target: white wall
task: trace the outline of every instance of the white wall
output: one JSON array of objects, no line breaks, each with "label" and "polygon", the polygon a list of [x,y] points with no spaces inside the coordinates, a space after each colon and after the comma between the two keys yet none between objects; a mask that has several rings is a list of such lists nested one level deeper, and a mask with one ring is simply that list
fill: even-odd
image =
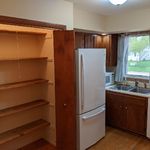
[{"label": "white wall", "polygon": [[74,7],[74,28],[89,30],[103,32],[104,30],[104,20],[105,22],[104,16],[102,16],[98,14],[90,12],[87,11],[79,8],[75,6]]},{"label": "white wall", "polygon": [[70,2],[62,0],[0,0],[0,15],[2,15],[16,17],[28,19],[43,21],[51,23],[62,24],[67,25],[68,30],[73,28],[73,4]]},{"label": "white wall", "polygon": [[150,9],[142,9],[144,10],[133,11],[135,12],[130,12],[122,14],[115,15],[106,17],[105,28],[106,31],[111,32],[123,32],[136,31],[149,30],[150,28]]}]

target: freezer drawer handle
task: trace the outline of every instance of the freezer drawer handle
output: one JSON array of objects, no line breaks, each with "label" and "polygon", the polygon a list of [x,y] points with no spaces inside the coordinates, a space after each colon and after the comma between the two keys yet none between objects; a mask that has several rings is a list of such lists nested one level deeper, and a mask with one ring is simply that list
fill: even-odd
[{"label": "freezer drawer handle", "polygon": [[102,108],[102,110],[92,115],[82,117],[83,120],[87,120],[97,116],[106,110],[104,109],[106,108]]}]

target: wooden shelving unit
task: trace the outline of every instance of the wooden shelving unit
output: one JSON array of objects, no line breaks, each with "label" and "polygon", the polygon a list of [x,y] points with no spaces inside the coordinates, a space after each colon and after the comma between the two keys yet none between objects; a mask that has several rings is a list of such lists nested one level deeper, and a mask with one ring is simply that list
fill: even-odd
[{"label": "wooden shelving unit", "polygon": [[52,145],[47,141],[43,139],[40,139],[32,143],[30,143],[30,144],[23,147],[17,150],[57,150],[55,149],[57,148]]},{"label": "wooden shelving unit", "polygon": [[36,80],[31,80],[18,82],[5,84],[0,84],[0,90],[6,90],[16,88],[27,86],[37,84],[44,83],[48,83],[48,80],[42,79],[34,79]]},{"label": "wooden shelving unit", "polygon": [[0,62],[7,61],[19,61],[32,60],[47,60],[49,58],[47,57],[30,57],[28,58],[0,58]]},{"label": "wooden shelving unit", "polygon": [[38,100],[31,102],[27,103],[12,107],[0,110],[0,117],[4,117],[10,115],[20,112],[28,110],[42,106],[50,104],[48,103],[50,102],[43,100]]},{"label": "wooden shelving unit", "polygon": [[0,32],[9,32],[20,33],[24,33],[35,34],[46,35],[47,33],[48,32],[44,29],[42,29],[30,27],[27,28],[23,26],[15,26],[3,24],[0,24]]},{"label": "wooden shelving unit", "polygon": [[16,139],[20,137],[28,134],[34,131],[39,129],[50,125],[50,123],[44,120],[41,119],[30,123],[14,129],[8,131],[0,134],[0,145],[3,144],[4,144],[11,141]]},{"label": "wooden shelving unit", "polygon": [[[55,92],[54,69],[54,63],[53,30],[46,29],[42,28],[38,28],[12,25],[0,24],[0,98],[1,96],[0,105],[0,122],[2,122],[2,125],[0,125],[0,149],[5,149],[9,150],[13,149],[17,149],[26,145],[35,141],[37,142],[37,146],[39,142],[35,140],[43,138],[51,143],[55,144],[56,139],[55,136],[55,106],[50,106],[50,104],[55,104]],[[51,123],[51,127],[47,127],[50,125]],[[28,136],[23,136],[28,134]]]}]

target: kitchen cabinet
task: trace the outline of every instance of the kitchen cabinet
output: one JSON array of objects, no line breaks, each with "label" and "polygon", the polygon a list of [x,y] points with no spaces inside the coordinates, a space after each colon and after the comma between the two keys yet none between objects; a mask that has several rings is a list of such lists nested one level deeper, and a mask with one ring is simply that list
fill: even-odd
[{"label": "kitchen cabinet", "polygon": [[77,32],[75,32],[75,49],[82,48],[95,48],[94,44],[95,42],[94,43],[95,39],[95,38],[92,33]]},{"label": "kitchen cabinet", "polygon": [[100,48],[98,47],[102,48],[106,48],[106,66],[110,67],[115,66],[117,66],[117,51],[118,45],[117,47],[118,43],[118,35],[116,34],[111,34],[113,35],[96,36],[95,39],[95,47]]},{"label": "kitchen cabinet", "polygon": [[85,33],[84,36],[84,42],[85,40],[84,47],[87,48],[95,48],[94,43],[95,38],[93,34],[89,33]]},{"label": "kitchen cabinet", "polygon": [[85,41],[84,38],[84,33],[82,32],[75,32],[75,49],[82,48],[84,48]]},{"label": "kitchen cabinet", "polygon": [[101,36],[103,35],[97,35],[90,33],[79,32],[75,32],[75,49],[80,48],[106,48],[106,64],[108,67],[117,66],[117,52],[118,38],[118,34],[107,35]]},{"label": "kitchen cabinet", "polygon": [[106,116],[107,124],[116,127],[130,131],[138,134],[145,135],[146,135],[147,117],[147,106],[148,100],[147,98],[135,96],[124,94],[113,92],[107,91],[106,94]]}]

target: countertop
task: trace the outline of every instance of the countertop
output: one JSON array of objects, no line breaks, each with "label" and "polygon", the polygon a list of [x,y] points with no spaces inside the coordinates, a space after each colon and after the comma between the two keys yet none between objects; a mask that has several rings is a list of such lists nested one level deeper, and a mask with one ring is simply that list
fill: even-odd
[{"label": "countertop", "polygon": [[150,94],[145,94],[133,92],[129,91],[121,90],[113,89],[109,89],[112,87],[116,85],[112,85],[112,86],[105,87],[106,92],[107,91],[110,91],[120,93],[131,95],[137,96],[150,98]]}]

